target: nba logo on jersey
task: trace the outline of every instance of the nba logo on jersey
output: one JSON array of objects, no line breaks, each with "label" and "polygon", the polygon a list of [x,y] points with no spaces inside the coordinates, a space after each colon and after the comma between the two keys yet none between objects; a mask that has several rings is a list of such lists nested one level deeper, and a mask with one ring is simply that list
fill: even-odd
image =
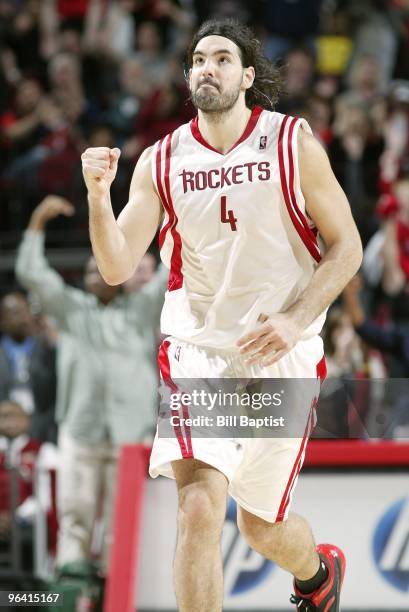
[{"label": "nba logo on jersey", "polygon": [[175,358],[178,362],[180,359],[181,345],[177,345],[175,352]]},{"label": "nba logo on jersey", "polygon": [[265,135],[260,137],[259,145],[259,149],[262,150],[266,149],[267,143],[267,136]]}]

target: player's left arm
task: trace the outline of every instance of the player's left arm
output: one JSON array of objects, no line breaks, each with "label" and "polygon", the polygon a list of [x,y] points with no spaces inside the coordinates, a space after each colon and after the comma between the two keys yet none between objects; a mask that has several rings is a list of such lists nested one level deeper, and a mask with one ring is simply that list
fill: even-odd
[{"label": "player's left arm", "polygon": [[240,339],[238,345],[249,358],[249,362],[260,362],[264,365],[269,365],[277,361],[295,345],[306,328],[333,302],[357,271],[362,261],[362,244],[347,199],[332,170],[326,153],[317,140],[303,130],[299,130],[299,163],[301,187],[305,200],[307,213],[317,228],[325,244],[325,252],[309,283],[298,299],[286,312],[273,315],[259,325],[254,331]]}]

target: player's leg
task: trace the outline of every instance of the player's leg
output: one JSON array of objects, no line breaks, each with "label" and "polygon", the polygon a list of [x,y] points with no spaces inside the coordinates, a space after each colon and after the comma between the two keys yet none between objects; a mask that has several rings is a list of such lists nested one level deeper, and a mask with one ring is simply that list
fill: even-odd
[{"label": "player's leg", "polygon": [[287,520],[277,523],[271,523],[239,507],[238,514],[238,525],[242,534],[253,549],[293,574],[295,595],[291,597],[291,602],[297,604],[297,609],[335,612],[339,612],[340,594],[345,571],[345,559],[341,550],[336,546],[329,544],[321,544],[316,546],[309,526],[305,519],[294,513],[289,514]]},{"label": "player's leg", "polygon": [[221,612],[223,600],[223,581],[221,551],[220,546],[221,534],[225,516],[228,480],[221,472],[207,464],[194,459],[185,459],[172,462],[173,471],[176,479],[179,497],[177,542],[174,566],[175,587],[179,612]]},{"label": "player's leg", "polygon": [[96,502],[101,488],[102,464],[97,451],[90,447],[79,443],[75,440],[61,426],[58,443],[61,458],[57,482],[57,501],[59,524],[57,551],[57,566],[60,567],[67,563],[80,560],[87,560],[89,556],[92,532],[98,506]]},{"label": "player's leg", "polygon": [[100,565],[105,576],[109,568],[108,564],[111,545],[113,539],[112,534],[112,524],[113,518],[115,490],[117,482],[118,449],[113,446],[109,443],[106,444],[105,459],[103,467],[103,506],[102,510],[103,520],[103,539]]},{"label": "player's leg", "polygon": [[287,520],[279,523],[270,523],[239,507],[237,516],[240,531],[252,548],[264,556],[290,572],[299,580],[304,581],[313,577],[318,571],[320,562],[311,530],[306,520],[295,513],[290,513]]},{"label": "player's leg", "polygon": [[286,430],[272,437],[256,437],[246,442],[243,462],[231,481],[229,489],[240,507],[238,514],[239,527],[250,546],[294,575],[295,579],[293,602],[302,610],[310,609],[328,612],[339,611],[340,592],[345,568],[345,560],[341,551],[333,545],[315,545],[310,527],[302,517],[289,513],[292,497],[305,456],[306,446],[315,422],[315,407],[319,391],[319,382],[324,376],[325,364],[322,358],[322,339],[313,337],[309,340],[299,342],[293,350],[276,363],[263,371],[253,370],[248,371],[249,376],[266,378],[264,391],[274,391],[274,385],[270,390],[270,382],[279,379],[282,384],[287,381],[285,400],[281,408],[286,417]]}]

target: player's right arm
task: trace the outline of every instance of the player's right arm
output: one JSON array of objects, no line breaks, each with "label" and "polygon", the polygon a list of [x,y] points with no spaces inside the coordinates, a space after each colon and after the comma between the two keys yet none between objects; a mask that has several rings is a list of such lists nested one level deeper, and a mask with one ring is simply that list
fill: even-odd
[{"label": "player's right arm", "polygon": [[160,201],[155,191],[151,175],[151,160],[152,148],[146,149],[137,163],[132,179],[128,202],[116,220],[114,216],[110,196],[110,187],[116,175],[120,150],[104,147],[88,148],[82,155],[83,174],[88,193],[90,236],[93,250],[100,272],[107,283],[111,285],[121,284],[131,277],[154,237],[160,221],[162,210]]}]

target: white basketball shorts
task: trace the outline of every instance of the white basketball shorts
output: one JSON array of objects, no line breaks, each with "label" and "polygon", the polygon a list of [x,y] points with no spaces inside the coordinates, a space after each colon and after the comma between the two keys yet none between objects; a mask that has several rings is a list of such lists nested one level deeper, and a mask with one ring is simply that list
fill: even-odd
[{"label": "white basketball shorts", "polygon": [[159,351],[158,361],[162,380],[171,385],[178,379],[212,379],[221,378],[258,379],[262,378],[277,379],[313,379],[317,382],[308,387],[312,391],[305,396],[305,420],[299,437],[239,438],[205,437],[191,437],[190,429],[182,424],[174,433],[173,437],[161,437],[156,433],[150,460],[149,474],[154,478],[160,475],[174,478],[171,462],[178,460],[193,458],[208,464],[223,473],[229,482],[228,492],[242,508],[271,523],[283,521],[287,519],[293,493],[304,459],[308,440],[315,423],[315,406],[318,398],[320,382],[324,379],[326,371],[322,340],[318,335],[309,339],[299,341],[293,349],[276,363],[267,367],[246,364],[242,356],[236,352],[227,352],[191,344],[169,337],[163,341]]}]

